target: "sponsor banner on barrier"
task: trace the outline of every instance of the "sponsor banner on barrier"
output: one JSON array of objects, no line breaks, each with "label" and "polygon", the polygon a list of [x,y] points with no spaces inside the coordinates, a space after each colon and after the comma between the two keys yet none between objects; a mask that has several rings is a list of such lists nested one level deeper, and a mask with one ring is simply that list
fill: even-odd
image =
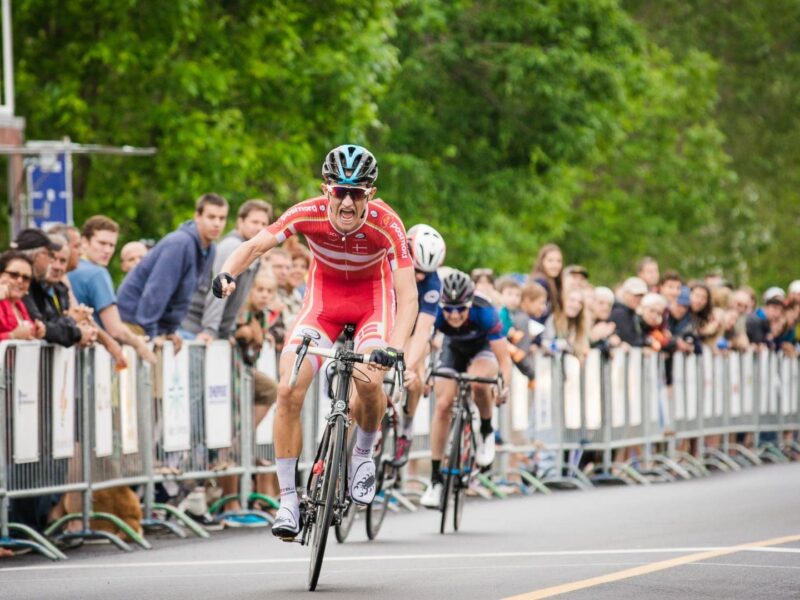
[{"label": "sponsor banner on barrier", "polygon": [[552,381],[552,359],[548,357],[537,355],[535,365],[535,372],[537,375],[537,382],[534,395],[534,407],[536,418],[536,428],[539,432],[553,428],[551,407],[553,390]]},{"label": "sponsor banner on barrier", "polygon": [[122,346],[128,367],[119,372],[119,387],[122,445],[122,454],[129,454],[137,453],[139,449],[138,428],[138,406],[137,383],[137,357],[134,349],[129,346]]},{"label": "sponsor banner on barrier", "polygon": [[729,389],[730,415],[732,418],[740,417],[742,413],[742,385],[740,364],[740,355],[735,353],[731,353],[728,358]]},{"label": "sponsor banner on barrier", "polygon": [[564,381],[564,426],[568,429],[580,429],[581,425],[581,366],[578,358],[569,354],[563,354]]},{"label": "sponsor banner on barrier", "polygon": [[697,419],[698,411],[698,361],[696,355],[690,354],[685,358],[686,396],[686,419],[692,421]]},{"label": "sponsor banner on barrier", "polygon": [[35,462],[39,460],[39,377],[30,375],[39,373],[40,355],[40,347],[36,345],[21,345],[15,347],[15,359],[13,389],[13,433],[14,437],[13,452],[13,459],[15,463]]},{"label": "sponsor banner on barrier", "polygon": [[625,426],[626,420],[626,365],[627,355],[622,352],[618,352],[613,355],[611,367],[611,411],[612,427],[616,428]]},{"label": "sponsor banner on barrier", "polygon": [[162,380],[163,390],[162,409],[163,431],[163,446],[165,451],[178,451],[189,450],[191,446],[190,436],[191,427],[189,387],[189,349],[184,349],[175,356],[173,343],[165,343],[162,355]]},{"label": "sponsor banner on barrier", "polygon": [[602,424],[602,384],[601,371],[602,367],[601,354],[600,350],[594,349],[589,352],[585,364],[585,425],[588,430],[599,430]]},{"label": "sponsor banner on barrier", "polygon": [[75,428],[75,349],[55,345],[53,352],[51,381],[52,419],[52,447],[53,458],[73,458],[76,439]]},{"label": "sponsor banner on barrier", "polygon": [[672,401],[674,420],[681,421],[686,418],[685,405],[685,358],[683,353],[674,353],[672,365]]},{"label": "sponsor banner on barrier", "polygon": [[205,427],[206,447],[213,449],[230,447],[232,440],[231,379],[231,347],[227,341],[221,340],[214,342],[207,347],[205,358]]},{"label": "sponsor banner on barrier", "polygon": [[642,425],[642,416],[641,412],[642,404],[642,353],[640,349],[634,348],[629,352],[628,371],[628,425],[635,427]]},{"label": "sponsor banner on barrier", "polygon": [[278,372],[277,355],[275,349],[272,345],[265,343],[260,353],[256,366],[257,369],[269,377],[276,380],[278,379]]},{"label": "sponsor banner on barrier", "polygon": [[529,402],[528,379],[516,369],[513,369],[510,385],[511,425],[512,431],[523,431],[527,430],[529,423]]},{"label": "sponsor banner on barrier", "polygon": [[413,420],[413,436],[425,436],[430,434],[431,414],[431,399],[428,395],[420,397],[417,409],[416,414],[421,416]]},{"label": "sponsor banner on barrier", "polygon": [[95,435],[95,456],[100,457],[110,456],[113,452],[113,426],[112,403],[112,377],[111,356],[104,347],[97,345],[94,350],[94,413]]}]

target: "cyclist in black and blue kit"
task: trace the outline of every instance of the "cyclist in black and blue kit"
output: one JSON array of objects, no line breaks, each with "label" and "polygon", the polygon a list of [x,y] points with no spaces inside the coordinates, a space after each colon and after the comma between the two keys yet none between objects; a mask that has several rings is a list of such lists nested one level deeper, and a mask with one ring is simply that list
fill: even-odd
[{"label": "cyclist in black and blue kit", "polygon": [[[434,327],[444,335],[441,355],[436,368],[488,378],[496,377],[501,371],[505,382],[511,381],[511,362],[499,314],[488,299],[476,293],[474,284],[465,273],[455,270],[445,276],[442,286],[441,300]],[[456,381],[440,378],[435,381],[436,408],[431,429],[431,449],[432,461],[431,484],[421,499],[421,505],[439,509],[443,484],[441,470],[441,463],[450,423],[452,402],[457,390]],[[476,464],[483,467],[491,464],[495,454],[493,429],[491,421],[493,409],[491,389],[487,384],[473,384],[473,397],[480,416],[480,435],[477,436]],[[505,389],[497,400],[504,400]]]},{"label": "cyclist in black and blue kit", "polygon": [[425,362],[429,354],[430,348],[429,342],[438,310],[441,291],[441,281],[437,273],[445,258],[446,246],[442,236],[431,226],[424,224],[416,224],[408,230],[407,237],[416,277],[419,307],[419,311],[412,335],[405,347],[407,400],[402,412],[401,433],[397,440],[394,465],[400,467],[406,464],[410,453],[413,430],[413,419],[422,393]]}]

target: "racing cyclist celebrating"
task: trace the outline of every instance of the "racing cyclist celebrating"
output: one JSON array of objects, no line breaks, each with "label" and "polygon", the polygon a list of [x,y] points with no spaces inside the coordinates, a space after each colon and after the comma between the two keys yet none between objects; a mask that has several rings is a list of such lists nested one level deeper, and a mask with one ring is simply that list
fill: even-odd
[{"label": "racing cyclist celebrating", "polygon": [[[434,327],[444,335],[441,353],[436,369],[488,378],[495,378],[501,371],[505,382],[509,382],[511,375],[511,362],[499,315],[488,299],[475,292],[475,287],[469,276],[459,270],[453,270],[444,277],[440,305]],[[436,407],[431,429],[431,451],[432,461],[431,484],[420,500],[421,504],[429,508],[440,508],[443,485],[441,463],[451,418],[452,403],[457,390],[456,381],[439,377],[434,384]],[[475,459],[478,466],[485,467],[492,463],[495,453],[492,419],[493,405],[490,385],[472,383],[473,396],[480,418],[480,435],[476,436],[477,447]],[[500,400],[505,395],[507,388],[501,392]]]},{"label": "racing cyclist celebrating", "polygon": [[[235,290],[234,278],[263,254],[295,233],[304,234],[312,253],[305,298],[280,357],[278,394],[274,426],[274,442],[280,493],[280,505],[272,528],[273,534],[286,540],[294,538],[301,529],[299,501],[295,486],[295,473],[302,445],[301,409],[306,392],[322,362],[314,355],[302,363],[295,387],[289,387],[297,347],[307,335],[320,347],[330,348],[347,322],[356,324],[355,351],[369,355],[371,361],[387,367],[393,365],[398,349],[406,344],[417,314],[417,295],[413,269],[403,224],[395,212],[381,200],[373,199],[378,169],[375,157],[365,148],[355,145],[342,145],[327,153],[322,169],[322,195],[301,202],[286,210],[281,217],[232,253],[213,282],[214,293],[221,298]],[[386,408],[386,397],[382,387],[384,374],[381,369],[367,369],[363,378],[354,378],[357,395],[351,405],[351,414],[357,424],[355,446],[350,464],[350,496],[355,503],[369,504],[375,496],[375,469],[372,453]]]},{"label": "racing cyclist celebrating", "polygon": [[441,281],[437,273],[445,258],[446,246],[442,236],[431,226],[424,224],[416,224],[408,230],[408,241],[417,283],[419,310],[412,335],[405,349],[407,379],[406,384],[408,395],[403,411],[401,425],[401,435],[397,438],[396,451],[393,462],[394,466],[401,467],[407,463],[410,453],[413,430],[413,419],[422,393],[425,361],[429,353],[430,347],[429,342],[437,313],[441,290]]}]

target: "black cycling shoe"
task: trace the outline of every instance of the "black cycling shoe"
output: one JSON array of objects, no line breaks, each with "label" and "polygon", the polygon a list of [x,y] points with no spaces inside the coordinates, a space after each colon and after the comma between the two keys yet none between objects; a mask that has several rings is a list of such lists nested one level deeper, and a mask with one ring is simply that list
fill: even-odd
[{"label": "black cycling shoe", "polygon": [[285,541],[291,541],[299,534],[302,529],[302,517],[296,521],[294,516],[288,508],[280,508],[277,514],[274,522],[272,526],[272,534],[276,537],[280,538]]}]

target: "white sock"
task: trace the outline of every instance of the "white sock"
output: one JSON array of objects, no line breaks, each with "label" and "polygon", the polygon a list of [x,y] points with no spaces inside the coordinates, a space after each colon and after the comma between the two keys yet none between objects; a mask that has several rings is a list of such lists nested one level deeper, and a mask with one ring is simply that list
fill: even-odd
[{"label": "white sock", "polygon": [[413,432],[413,421],[414,417],[409,415],[403,414],[402,419],[402,434],[406,437],[411,439]]},{"label": "white sock", "polygon": [[356,441],[353,453],[353,458],[352,463],[354,468],[366,461],[371,460],[374,446],[380,431],[370,432],[366,432],[357,426],[356,435]]},{"label": "white sock", "polygon": [[299,501],[296,489],[295,477],[298,458],[276,458],[277,472],[280,491],[280,506],[290,509],[296,518],[299,516]]}]

